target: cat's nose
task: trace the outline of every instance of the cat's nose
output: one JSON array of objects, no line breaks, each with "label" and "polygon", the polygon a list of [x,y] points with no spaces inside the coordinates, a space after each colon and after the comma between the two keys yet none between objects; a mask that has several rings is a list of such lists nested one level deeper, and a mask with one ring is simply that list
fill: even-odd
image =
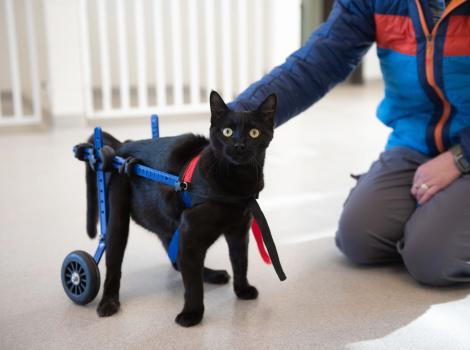
[{"label": "cat's nose", "polygon": [[241,153],[242,152],[245,150],[245,145],[242,143],[235,143],[234,146],[237,152]]}]

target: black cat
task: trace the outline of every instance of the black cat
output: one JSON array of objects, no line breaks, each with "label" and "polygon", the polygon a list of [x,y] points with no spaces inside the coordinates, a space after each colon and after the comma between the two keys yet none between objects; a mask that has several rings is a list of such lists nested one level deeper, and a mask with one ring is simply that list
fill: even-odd
[{"label": "black cat", "polygon": [[[173,266],[181,271],[185,289],[185,299],[184,308],[175,320],[178,324],[188,327],[199,323],[204,315],[203,282],[219,284],[227,283],[230,275],[224,270],[212,270],[203,266],[207,249],[223,234],[227,240],[234,277],[234,292],[241,299],[255,299],[258,295],[257,289],[249,284],[247,278],[247,263],[248,233],[252,217],[247,205],[249,200],[256,196],[264,187],[263,168],[266,149],[273,137],[276,96],[271,94],[254,112],[235,112],[228,108],[220,96],[214,90],[210,96],[211,122],[209,139],[191,134],[121,143],[109,134],[104,133],[104,143],[114,148],[117,155],[132,161],[137,160],[141,164],[179,176],[190,160],[197,155],[201,155],[191,182],[191,193],[198,198],[198,204],[186,209],[179,193],[168,187],[136,176],[127,176],[113,171],[109,179],[109,214],[106,255],[106,276],[103,295],[97,309],[99,317],[110,316],[117,312],[120,306],[119,295],[122,262],[128,236],[130,218],[143,227],[157,234],[167,250],[175,230],[179,227],[181,233],[177,263]],[[97,208],[95,174],[87,164],[87,230],[90,237],[96,236]]]}]

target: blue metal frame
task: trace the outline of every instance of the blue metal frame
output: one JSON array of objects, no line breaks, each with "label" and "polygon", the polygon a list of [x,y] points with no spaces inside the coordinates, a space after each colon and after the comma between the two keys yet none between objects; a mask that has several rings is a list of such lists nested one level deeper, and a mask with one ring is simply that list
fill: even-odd
[{"label": "blue metal frame", "polygon": [[[86,149],[84,158],[90,162],[95,168],[97,175],[97,184],[99,192],[104,196],[104,203],[106,203],[106,192],[105,179],[100,157],[100,151],[103,145],[102,142],[102,132],[100,127],[95,128],[94,140],[95,144],[94,149]],[[179,190],[180,186],[179,177],[172,174],[161,171],[139,164],[135,164],[133,167],[133,173],[141,177],[173,187]],[[125,163],[125,159],[118,156],[113,156],[113,166],[117,171]],[[102,209],[100,206],[100,214],[103,212],[104,216],[100,216],[100,221],[107,222],[106,210],[105,205]],[[156,119],[156,131],[153,135],[153,138],[158,138],[158,119]],[[103,181],[98,180],[103,176]],[[155,122],[152,118],[152,124]],[[100,201],[99,205],[103,204]],[[103,223],[102,226],[102,232],[103,230]]]},{"label": "blue metal frame", "polygon": [[[135,164],[133,167],[133,173],[141,177],[157,182],[176,188],[179,188],[179,180],[178,176],[164,172],[139,164]],[[113,167],[118,170],[125,162],[124,158],[117,156],[113,156]]]},{"label": "blue metal frame", "polygon": [[105,173],[102,168],[102,162],[99,156],[102,146],[103,148],[102,131],[100,127],[96,127],[94,131],[94,137],[95,165],[94,163],[97,179],[98,201],[100,224],[100,231],[99,242],[98,247],[93,258],[98,265],[104,252],[106,245],[106,238],[108,218],[107,201],[107,195],[106,180]]},{"label": "blue metal frame", "polygon": [[[178,189],[180,188],[180,184],[178,176],[161,171],[139,164],[135,164],[133,167],[133,172],[137,175],[144,178],[167,185]],[[96,166],[101,166],[101,162],[99,156],[97,148],[93,149],[90,148],[84,152],[85,154],[84,158],[96,167],[95,168],[98,175],[100,170],[103,174],[104,172],[98,168]],[[124,158],[117,156],[113,156],[113,166],[116,170],[120,169],[125,162]],[[101,128],[97,128],[101,132]]]},{"label": "blue metal frame", "polygon": [[[94,148],[84,149],[84,159],[88,161],[95,169],[97,183],[100,230],[99,243],[93,258],[98,265],[106,248],[106,239],[108,219],[108,205],[107,198],[106,175],[105,171],[103,171],[102,160],[100,155],[103,144],[102,130],[99,126],[94,129]],[[178,176],[164,172],[136,163],[133,167],[133,173],[141,177],[172,187],[176,190],[180,191],[180,182]],[[168,252],[169,257],[172,262],[176,262],[176,258],[178,251],[179,239],[180,231],[177,229],[170,244]],[[152,138],[159,139],[159,123],[158,116],[155,114],[151,116]],[[117,156],[113,156],[113,167],[119,170],[125,162],[124,158]],[[184,196],[184,200],[185,204],[191,206],[190,201],[188,196]]]},{"label": "blue metal frame", "polygon": [[153,139],[158,139],[159,137],[159,120],[157,115],[155,114],[154,113],[151,117],[152,136]]}]

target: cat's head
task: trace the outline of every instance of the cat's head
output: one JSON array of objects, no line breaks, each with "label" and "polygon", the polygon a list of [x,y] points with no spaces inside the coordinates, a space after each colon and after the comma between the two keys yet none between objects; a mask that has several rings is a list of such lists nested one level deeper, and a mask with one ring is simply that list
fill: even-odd
[{"label": "cat's head", "polygon": [[264,155],[265,151],[273,137],[274,129],[274,117],[276,109],[276,95],[270,95],[260,104],[256,110],[244,112],[237,112],[230,109],[217,92],[212,91],[210,95],[211,122],[210,135],[211,146],[216,152],[230,162],[236,165],[247,164],[256,160],[260,155]]}]

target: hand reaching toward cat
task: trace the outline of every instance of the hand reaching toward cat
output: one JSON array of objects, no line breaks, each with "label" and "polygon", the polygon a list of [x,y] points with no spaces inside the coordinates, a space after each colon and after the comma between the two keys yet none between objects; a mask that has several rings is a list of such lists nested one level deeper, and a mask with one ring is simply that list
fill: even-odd
[{"label": "hand reaching toward cat", "polygon": [[416,170],[411,191],[413,195],[417,200],[420,205],[425,203],[432,198],[435,194],[444,189],[461,176],[461,172],[457,167],[454,162],[453,156],[451,152],[447,151],[423,164]]}]

